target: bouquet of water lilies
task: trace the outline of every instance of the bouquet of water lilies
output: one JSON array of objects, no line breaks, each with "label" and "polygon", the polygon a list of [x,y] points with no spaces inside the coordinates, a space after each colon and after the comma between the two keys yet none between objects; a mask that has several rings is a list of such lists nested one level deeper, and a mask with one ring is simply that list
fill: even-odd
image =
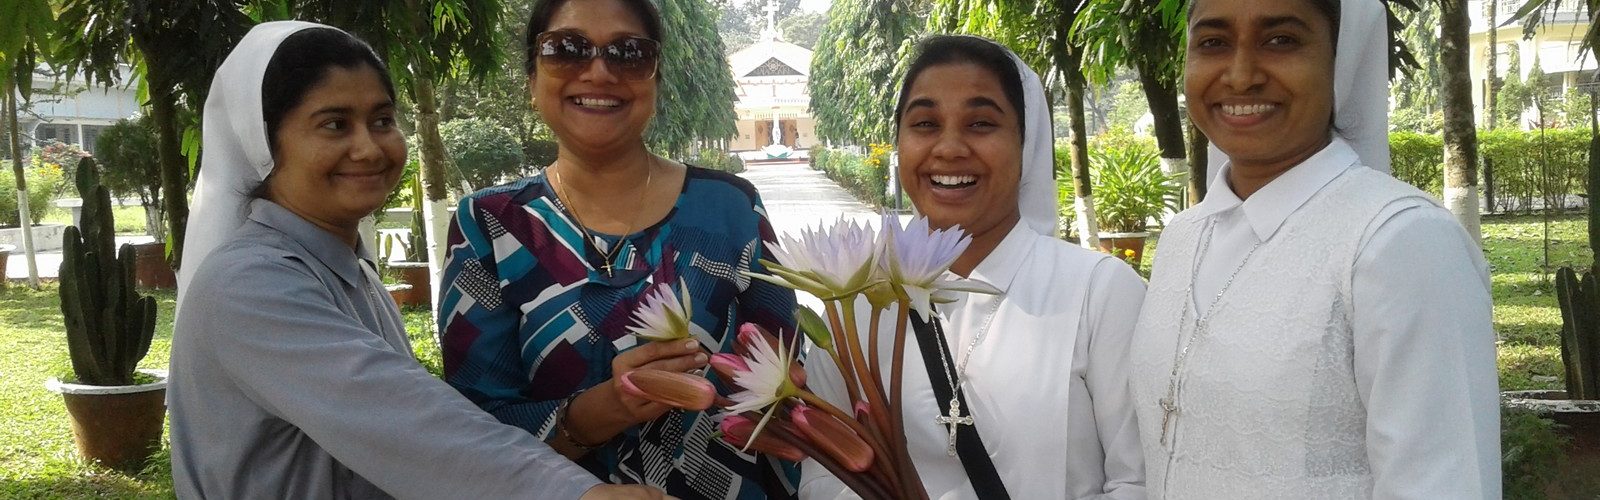
[{"label": "bouquet of water lilies", "polygon": [[[793,462],[812,457],[860,496],[870,499],[928,499],[905,445],[900,386],[909,313],[930,320],[933,304],[953,301],[959,291],[990,293],[994,290],[943,278],[945,272],[971,241],[959,228],[931,231],[927,219],[919,217],[902,226],[897,217],[885,215],[880,230],[840,218],[831,225],[804,229],[798,237],[785,235],[767,250],[780,262],[760,261],[772,273],[748,276],[814,295],[824,302],[826,319],[807,307],[797,308],[796,321],[803,333],[838,366],[852,405],[844,410],[807,390],[805,372],[796,361],[800,335],[788,335],[785,341],[753,323],[740,326],[734,354],[714,354],[709,361],[716,375],[741,390],[723,399],[708,380],[691,374],[642,369],[620,375],[624,390],[639,397],[690,410],[703,410],[716,405],[728,411],[720,426],[723,439],[743,450],[754,450]],[[687,290],[659,283],[635,312],[631,333],[652,341],[680,341],[695,334]],[[894,304],[893,352],[879,353],[879,323]],[[855,304],[864,295],[871,307],[866,340],[860,335]],[[891,356],[889,373],[881,373],[880,355]]]}]

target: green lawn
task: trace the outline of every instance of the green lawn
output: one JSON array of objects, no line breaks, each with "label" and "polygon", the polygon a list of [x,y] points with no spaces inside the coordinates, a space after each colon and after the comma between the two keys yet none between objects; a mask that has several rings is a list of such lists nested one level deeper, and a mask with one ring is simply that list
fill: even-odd
[{"label": "green lawn", "polygon": [[[56,286],[51,284],[36,292],[18,283],[13,283],[0,294],[0,423],[0,475],[0,498],[173,498],[169,466],[159,457],[144,473],[131,476],[84,463],[77,459],[72,436],[60,396],[44,389],[46,378],[70,373],[70,364],[61,327],[62,320]],[[160,308],[156,337],[148,356],[140,366],[146,368],[167,368],[175,294],[168,292],[155,292]],[[433,373],[439,373],[440,354],[431,337],[424,333],[430,318],[426,310],[409,310],[404,314],[420,357]]]},{"label": "green lawn", "polygon": [[[116,234],[146,234],[144,208],[139,206],[116,206],[112,208]],[[70,210],[53,207],[43,218],[43,223],[72,224],[72,216]]]},{"label": "green lawn", "polygon": [[[76,459],[71,434],[59,396],[44,390],[43,383],[48,376],[65,373],[69,368],[56,290],[52,284],[37,292],[15,283],[0,293],[0,423],[0,486],[0,498],[171,498],[170,473],[165,464],[157,464],[143,474],[130,476],[84,464]],[[1544,258],[1544,226],[1540,217],[1491,217],[1484,220],[1484,242],[1487,259],[1492,268],[1496,329],[1501,338],[1500,359],[1502,389],[1558,388],[1562,385],[1557,338],[1561,320]],[[1550,265],[1590,262],[1590,253],[1585,244],[1585,221],[1576,215],[1558,217],[1550,226]],[[425,310],[410,310],[404,315],[420,360],[434,373],[439,373],[439,352],[426,330],[430,320]],[[156,340],[143,367],[166,368],[170,342],[173,293],[157,292],[162,311]],[[1153,256],[1153,241],[1145,258],[1146,269]]]}]

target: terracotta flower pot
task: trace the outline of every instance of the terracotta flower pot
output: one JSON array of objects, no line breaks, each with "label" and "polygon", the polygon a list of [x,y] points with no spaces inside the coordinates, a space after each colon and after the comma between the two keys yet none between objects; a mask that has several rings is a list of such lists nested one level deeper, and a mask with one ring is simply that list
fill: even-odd
[{"label": "terracotta flower pot", "polygon": [[1127,262],[1137,269],[1141,264],[1146,241],[1150,233],[1146,232],[1138,232],[1134,233],[1099,233],[1099,249]]},{"label": "terracotta flower pot", "polygon": [[63,395],[79,453],[86,459],[120,471],[135,473],[144,467],[149,458],[160,448],[166,409],[165,402],[166,372],[157,370],[140,370],[158,378],[158,382],[129,386],[96,386],[68,383],[52,378],[45,384],[49,389]]},{"label": "terracotta flower pot", "polygon": [[8,262],[8,255],[15,249],[10,245],[0,244],[0,289],[4,289],[7,285],[6,273]]},{"label": "terracotta flower pot", "polygon": [[394,302],[398,305],[402,304],[402,301],[409,300],[413,288],[411,285],[403,284],[395,284],[393,285],[386,285],[385,287]]},{"label": "terracotta flower pot", "polygon": [[153,288],[170,289],[176,287],[176,277],[173,269],[165,257],[165,244],[160,242],[133,244],[135,256],[135,278],[137,286],[144,288]]},{"label": "terracotta flower pot", "polygon": [[411,287],[403,294],[392,293],[397,305],[401,307],[427,306],[431,300],[431,281],[426,262],[394,262],[387,265],[397,277],[400,283]]}]

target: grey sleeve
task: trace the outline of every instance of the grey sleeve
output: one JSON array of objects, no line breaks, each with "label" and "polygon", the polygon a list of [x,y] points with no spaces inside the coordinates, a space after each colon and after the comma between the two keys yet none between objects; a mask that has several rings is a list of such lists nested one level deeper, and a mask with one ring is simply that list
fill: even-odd
[{"label": "grey sleeve", "polygon": [[216,359],[226,378],[262,408],[298,428],[341,463],[388,493],[400,498],[577,498],[600,481],[521,429],[499,423],[445,383],[429,374],[408,354],[397,351],[335,306],[335,297],[307,267],[291,260],[253,256],[232,263],[223,273],[232,277],[222,283],[235,283],[224,292],[189,298],[187,313],[202,315],[208,328],[201,349]]}]

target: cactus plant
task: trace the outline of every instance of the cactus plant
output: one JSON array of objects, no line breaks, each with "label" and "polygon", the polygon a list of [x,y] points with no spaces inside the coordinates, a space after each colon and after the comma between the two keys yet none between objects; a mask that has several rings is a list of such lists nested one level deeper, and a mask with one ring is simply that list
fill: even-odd
[{"label": "cactus plant", "polygon": [[1580,276],[1571,267],[1562,267],[1556,273],[1557,297],[1562,311],[1563,321],[1561,332],[1561,353],[1566,375],[1567,398],[1577,400],[1591,400],[1600,399],[1600,290],[1593,270],[1584,273]]},{"label": "cactus plant", "polygon": [[71,362],[79,383],[90,385],[132,385],[135,367],[148,352],[153,338],[157,308],[154,298],[140,295],[135,289],[133,248],[125,244],[118,253],[115,248],[114,225],[108,189],[100,183],[92,157],[80,162],[75,181],[79,192],[84,198],[81,226],[70,226],[66,229],[60,277],[60,296]]}]

